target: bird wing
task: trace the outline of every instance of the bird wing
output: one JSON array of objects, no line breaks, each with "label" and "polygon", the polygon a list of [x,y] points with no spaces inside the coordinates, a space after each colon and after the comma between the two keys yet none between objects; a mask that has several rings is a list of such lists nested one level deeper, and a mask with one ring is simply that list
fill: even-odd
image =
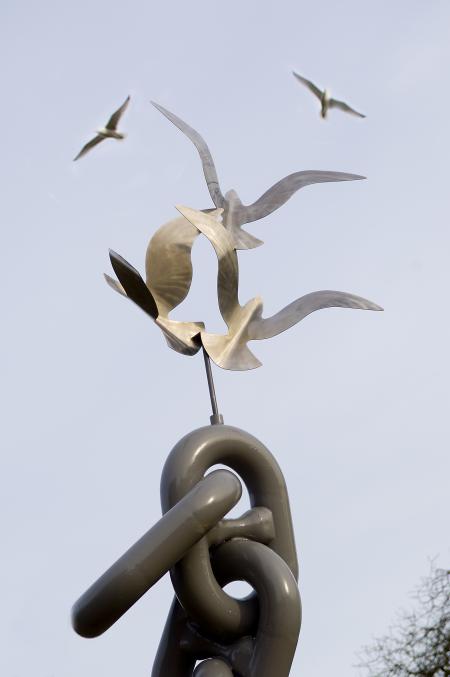
[{"label": "bird wing", "polygon": [[97,135],[91,140],[87,143],[86,143],[78,154],[74,159],[74,161],[76,161],[83,156],[91,149],[100,143],[104,140],[104,137]]},{"label": "bird wing", "polygon": [[130,100],[130,96],[128,96],[125,101],[121,106],[121,107],[114,112],[108,121],[105,128],[109,130],[115,131],[122,116],[128,106]]},{"label": "bird wing", "polygon": [[308,87],[311,92],[320,100],[322,99],[323,93],[316,85],[309,80],[301,76],[293,70],[293,75],[303,84]]},{"label": "bird wing", "polygon": [[215,206],[218,208],[224,207],[224,197],[220,189],[218,178],[213,159],[210,151],[206,143],[199,133],[175,115],[155,102],[151,102],[155,108],[156,108],[188,137],[195,146],[200,156],[204,174],[211,197]]},{"label": "bird wing", "polygon": [[345,102],[341,101],[331,98],[328,103],[329,107],[332,108],[337,108],[345,112],[364,118],[367,117],[363,114],[358,112],[352,108],[347,104]]},{"label": "bird wing", "polygon": [[255,221],[268,215],[280,207],[297,191],[305,186],[318,183],[360,180],[366,178],[360,175],[339,172],[323,171],[315,171],[309,170],[294,173],[282,179],[270,188],[256,201],[251,205],[243,206],[242,210],[245,215],[245,223]]},{"label": "bird wing", "polygon": [[238,298],[238,286],[239,276],[237,256],[231,236],[220,223],[208,214],[187,207],[177,206],[178,211],[186,218],[202,233],[206,236],[213,246],[218,258],[218,277],[217,281],[218,301],[221,314],[228,327],[230,327],[235,311],[241,308]]},{"label": "bird wing", "polygon": [[342,292],[325,290],[310,293],[299,298],[271,317],[266,319],[256,319],[251,322],[249,326],[248,333],[249,340],[254,340],[270,338],[277,335],[293,326],[314,311],[325,308],[334,307],[338,307],[379,311],[383,310],[380,306],[364,298],[348,293]]},{"label": "bird wing", "polygon": [[[112,266],[128,298],[138,305],[140,308],[154,319],[158,318],[158,309],[155,301],[150,291],[137,270],[128,262],[122,257],[114,251],[110,250],[110,258]],[[117,292],[116,285],[113,285]]]}]

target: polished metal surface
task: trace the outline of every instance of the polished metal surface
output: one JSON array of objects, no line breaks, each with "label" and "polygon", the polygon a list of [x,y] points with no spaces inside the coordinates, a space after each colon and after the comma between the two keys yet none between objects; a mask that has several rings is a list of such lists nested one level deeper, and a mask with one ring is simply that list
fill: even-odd
[{"label": "polished metal surface", "polygon": [[290,328],[316,310],[333,307],[380,311],[381,307],[366,299],[349,293],[329,290],[313,292],[299,298],[268,319],[262,317],[263,303],[259,297],[249,300],[244,307],[240,305],[238,297],[238,285],[239,279],[237,253],[229,233],[221,227],[219,223],[207,214],[187,207],[178,206],[178,211],[206,236],[215,249],[219,261],[217,287],[220,312],[228,327],[228,333],[223,335],[201,332],[201,341],[208,354],[217,365],[225,369],[236,370],[246,370],[255,368],[261,365],[246,344],[252,340],[260,340],[272,337]]},{"label": "polished metal surface", "polygon": [[344,102],[330,97],[328,89],[320,90],[314,83],[293,71],[293,74],[297,80],[308,88],[319,100],[321,104],[321,117],[325,119],[330,108],[337,108],[345,112],[352,114],[361,118],[365,118],[366,116],[352,108]]},{"label": "polished metal surface", "polygon": [[212,414],[210,418],[210,422],[214,425],[219,424],[223,424],[223,418],[218,409],[217,401],[211,365],[209,356],[203,347],[203,353],[209,391],[212,411]]},{"label": "polished metal surface", "polygon": [[94,147],[106,139],[111,138],[122,140],[126,137],[124,134],[117,131],[118,124],[128,105],[130,100],[130,96],[128,96],[123,104],[111,116],[104,128],[100,129],[95,137],[83,146],[81,150],[74,159],[74,162],[85,155]]},{"label": "polished metal surface", "polygon": [[[200,232],[187,220],[182,216],[171,220],[159,228],[151,238],[147,248],[145,263],[146,275],[146,284],[151,290],[157,304],[159,314],[168,317],[169,313],[185,299],[191,286],[193,272],[191,258],[192,245]],[[215,215],[221,215],[216,210]]]},{"label": "polished metal surface", "polygon": [[[162,331],[167,343],[172,349],[185,355],[195,355],[202,346],[213,361],[222,368],[232,370],[247,370],[262,365],[248,347],[248,341],[272,337],[292,326],[314,311],[327,307],[345,307],[376,310],[380,307],[360,297],[342,292],[314,292],[298,299],[270,318],[262,318],[262,300],[254,297],[241,307],[238,297],[238,262],[236,249],[252,247],[262,243],[241,229],[242,224],[262,218],[280,207],[300,188],[315,183],[361,179],[362,176],[336,172],[311,171],[294,173],[275,184],[252,205],[243,205],[234,190],[222,195],[211,153],[200,135],[176,116],[158,105],[154,104],[169,120],[183,131],[195,145],[200,155],[207,184],[216,209],[198,211],[180,207],[181,216],[161,226],[152,237],[147,248],[145,282],[138,271],[120,255],[110,250],[110,258],[118,280],[105,274],[106,281],[115,291],[131,300],[149,315]],[[170,319],[169,315],[186,297],[191,286],[193,273],[191,255],[193,243],[201,231],[213,245],[219,260],[218,281],[218,300],[220,311],[228,327],[227,335],[209,334],[201,321],[185,322]],[[211,396],[214,423],[220,423],[221,419]],[[111,119],[108,124],[116,125],[125,105]],[[210,393],[212,381],[206,363]]]},{"label": "polished metal surface", "polygon": [[110,258],[114,271],[119,279],[119,283],[109,276],[105,275],[106,282],[117,292],[131,300],[153,319],[162,331],[169,346],[176,351],[186,355],[193,355],[202,347],[199,338],[200,332],[204,327],[203,323],[173,321],[160,314],[154,297],[139,273],[130,263],[114,251],[110,250]]},{"label": "polished metal surface", "polygon": [[217,173],[211,153],[206,143],[199,133],[174,114],[153,101],[155,107],[187,136],[195,146],[200,156],[204,174],[210,195],[215,206],[224,210],[223,217],[223,226],[232,233],[233,245],[236,249],[251,249],[264,243],[240,227],[244,224],[258,220],[270,214],[280,207],[296,192],[303,187],[318,183],[347,181],[364,179],[365,177],[358,175],[340,172],[322,171],[309,170],[296,172],[280,180],[265,192],[260,198],[250,205],[244,205],[239,198],[235,190],[231,190],[223,194],[220,187]]},{"label": "polished metal surface", "polygon": [[[200,231],[182,216],[168,222],[159,228],[149,241],[145,260],[146,276],[145,283],[138,271],[120,255],[110,249],[111,264],[120,282],[105,274],[106,281],[115,291],[130,299],[152,318],[162,331],[169,346],[176,351],[186,355],[195,355],[201,347],[199,335],[204,326],[203,322],[182,322],[169,319],[169,313],[185,299],[191,286],[193,273],[191,257],[192,246]],[[213,220],[221,217],[222,209],[207,210]]]}]

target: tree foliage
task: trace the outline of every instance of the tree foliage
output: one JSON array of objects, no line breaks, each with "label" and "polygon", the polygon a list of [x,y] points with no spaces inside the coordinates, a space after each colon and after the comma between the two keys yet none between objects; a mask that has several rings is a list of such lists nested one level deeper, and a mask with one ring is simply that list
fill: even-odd
[{"label": "tree foliage", "polygon": [[386,636],[376,639],[373,644],[363,649],[360,666],[364,668],[370,677],[449,677],[450,670],[450,571],[433,567],[429,576],[425,579],[415,593],[416,603],[416,610],[401,615],[397,623]]}]

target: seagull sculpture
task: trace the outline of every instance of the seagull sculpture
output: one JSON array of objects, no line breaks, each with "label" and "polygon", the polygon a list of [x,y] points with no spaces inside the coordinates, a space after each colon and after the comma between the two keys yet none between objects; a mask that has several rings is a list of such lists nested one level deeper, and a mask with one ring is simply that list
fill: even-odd
[{"label": "seagull sculpture", "polygon": [[85,145],[74,159],[75,161],[84,156],[87,152],[106,139],[111,138],[122,140],[125,138],[125,134],[118,132],[117,129],[118,124],[128,105],[130,100],[130,96],[128,96],[125,101],[119,109],[115,111],[108,121],[105,127],[97,130],[97,135]]},{"label": "seagull sculpture", "polygon": [[199,133],[175,115],[155,102],[151,103],[190,139],[195,146],[200,156],[208,189],[215,207],[223,209],[223,226],[230,232],[236,249],[248,249],[256,247],[264,243],[241,228],[243,224],[255,221],[267,216],[283,205],[294,193],[305,186],[318,183],[348,181],[364,179],[365,177],[349,173],[311,170],[296,172],[282,179],[266,191],[260,198],[250,205],[244,205],[235,190],[231,190],[223,194],[220,187],[218,177],[212,156],[206,143]]},{"label": "seagull sculpture", "polygon": [[[194,355],[201,348],[200,333],[204,328],[203,322],[182,322],[169,319],[169,313],[187,297],[192,281],[192,272],[191,251],[194,240],[200,233],[199,229],[182,216],[168,222],[159,228],[149,242],[146,255],[146,282],[139,273],[128,261],[110,249],[110,260],[119,281],[105,274],[106,281],[114,290],[137,304],[161,329],[169,346],[176,351],[186,355]],[[219,218],[221,210],[212,210],[211,219]]]},{"label": "seagull sculpture", "polygon": [[327,89],[321,90],[313,83],[309,80],[303,77],[294,71],[293,70],[293,75],[317,97],[321,103],[321,117],[325,119],[330,108],[337,108],[343,111],[357,116],[365,119],[366,116],[358,112],[342,101],[330,97],[330,93]]},{"label": "seagull sculpture", "polygon": [[260,297],[253,298],[241,307],[238,297],[238,262],[233,240],[229,233],[211,216],[202,212],[186,207],[178,206],[179,212],[207,237],[213,246],[218,258],[218,279],[217,284],[219,309],[228,329],[227,335],[212,334],[201,330],[201,342],[211,359],[221,368],[231,370],[248,370],[261,366],[261,362],[256,358],[247,346],[248,341],[270,338],[290,328],[316,310],[332,307],[341,307],[366,310],[382,311],[381,307],[367,299],[348,293],[336,291],[318,291],[302,296],[268,319],[262,317],[263,303]]}]

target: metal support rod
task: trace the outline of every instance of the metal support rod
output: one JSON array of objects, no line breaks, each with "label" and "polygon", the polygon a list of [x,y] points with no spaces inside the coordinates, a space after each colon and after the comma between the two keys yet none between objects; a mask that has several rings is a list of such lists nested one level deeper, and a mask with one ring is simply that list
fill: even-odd
[{"label": "metal support rod", "polygon": [[202,348],[205,366],[210,397],[212,410],[213,414],[209,417],[212,425],[219,424],[223,424],[223,416],[219,413],[216,396],[212,372],[210,359],[207,353],[204,348]]}]

